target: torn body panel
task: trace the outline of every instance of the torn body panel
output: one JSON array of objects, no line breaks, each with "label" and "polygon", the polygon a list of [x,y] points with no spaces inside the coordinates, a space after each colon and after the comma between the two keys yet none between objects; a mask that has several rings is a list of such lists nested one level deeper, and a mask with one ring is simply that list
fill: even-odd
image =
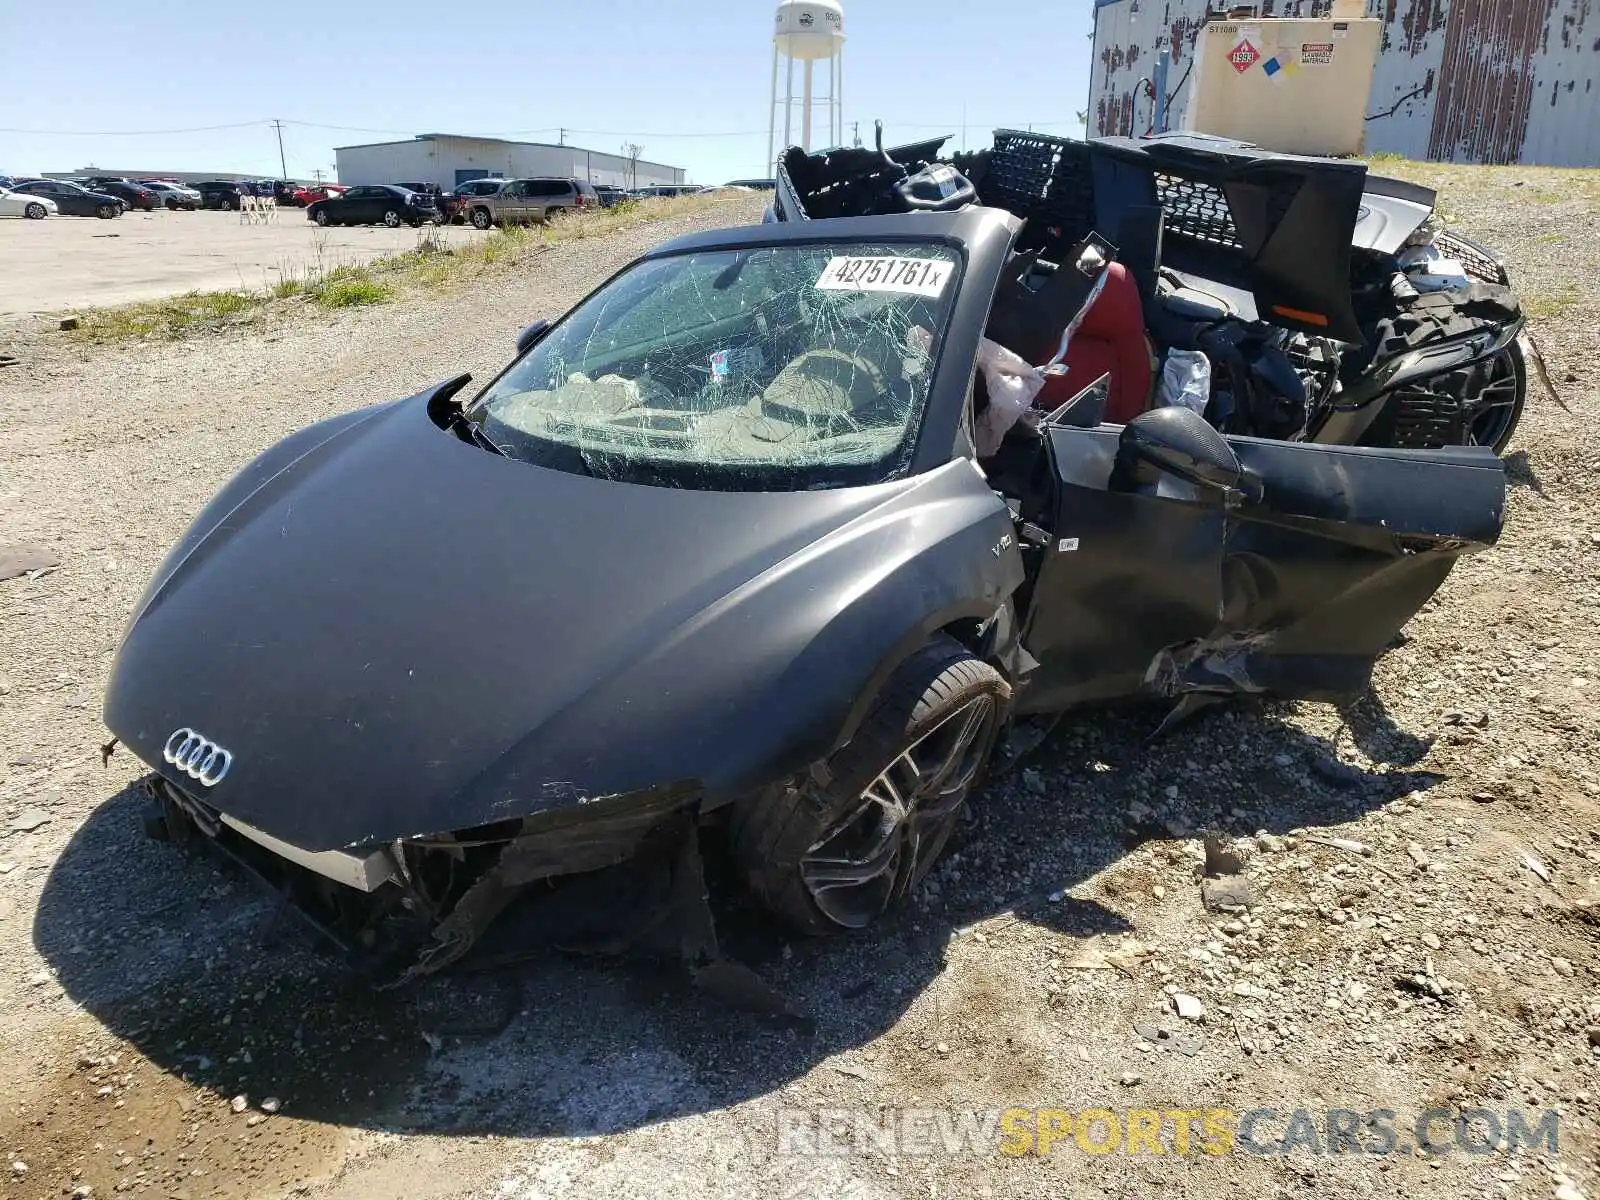
[{"label": "torn body panel", "polygon": [[1428,452],[1323,446],[1238,437],[1225,440],[1257,498],[1246,500],[1167,477],[1151,485],[1129,485],[1117,467],[1126,442],[1120,429],[1054,427],[1041,447],[1051,465],[1058,537],[1040,568],[1023,645],[1042,664],[1019,699],[1019,711],[1029,712],[1138,694],[1269,693],[1294,699],[1339,700],[1361,692],[1375,663],[1404,625],[1437,590],[1461,554],[1495,543],[1504,518],[1504,471],[1494,454],[1482,449]]}]

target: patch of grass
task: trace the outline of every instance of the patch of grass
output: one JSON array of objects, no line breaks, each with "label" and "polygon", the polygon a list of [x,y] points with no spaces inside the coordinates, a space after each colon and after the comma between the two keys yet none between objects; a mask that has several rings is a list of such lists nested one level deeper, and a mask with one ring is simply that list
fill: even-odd
[{"label": "patch of grass", "polygon": [[237,291],[193,292],[171,298],[83,312],[77,333],[91,341],[102,342],[156,336],[171,338],[199,330],[246,323],[253,318],[261,300],[253,294]]},{"label": "patch of grass", "polygon": [[1529,316],[1538,320],[1556,320],[1565,316],[1583,300],[1582,293],[1575,288],[1567,287],[1556,293],[1531,295],[1524,293],[1520,298],[1524,309]]},{"label": "patch of grass", "polygon": [[320,307],[331,308],[357,307],[384,303],[393,297],[392,289],[367,276],[346,275],[323,283],[310,292],[312,298]]},{"label": "patch of grass", "polygon": [[511,225],[493,228],[484,239],[464,251],[464,257],[469,260],[475,259],[483,265],[490,266],[514,263],[520,261],[535,243],[537,236],[531,226]]},{"label": "patch of grass", "polygon": [[726,197],[679,196],[626,202],[613,208],[565,212],[543,225],[497,228],[483,238],[453,246],[453,227],[426,226],[418,231],[416,247],[358,266],[329,264],[325,235],[314,233],[310,263],[298,267],[285,261],[260,289],[194,293],[170,299],[80,311],[81,324],[70,336],[96,342],[178,337],[263,321],[269,314],[314,308],[328,310],[378,305],[403,296],[440,295],[487,275],[512,270],[561,244],[616,233],[642,224],[715,209],[733,202]]}]

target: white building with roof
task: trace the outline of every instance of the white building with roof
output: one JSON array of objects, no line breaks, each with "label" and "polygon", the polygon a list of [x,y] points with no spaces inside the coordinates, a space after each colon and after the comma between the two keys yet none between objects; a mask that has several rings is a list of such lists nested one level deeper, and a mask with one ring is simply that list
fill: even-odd
[{"label": "white building with roof", "polygon": [[686,183],[684,168],[571,145],[515,141],[498,138],[426,132],[408,140],[335,147],[338,182],[348,185],[426,182],[447,191],[473,178],[563,177],[628,188]]}]

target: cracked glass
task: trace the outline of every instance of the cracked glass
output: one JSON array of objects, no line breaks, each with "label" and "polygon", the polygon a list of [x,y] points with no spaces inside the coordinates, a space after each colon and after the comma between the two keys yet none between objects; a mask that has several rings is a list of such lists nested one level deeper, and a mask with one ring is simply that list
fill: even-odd
[{"label": "cracked glass", "polygon": [[820,243],[681,254],[639,263],[579,306],[498,379],[467,411],[484,434],[510,458],[603,478],[662,486],[731,490],[788,490],[853,486],[882,481],[905,471],[913,452],[942,338],[959,281],[960,260],[954,249],[935,243]]}]

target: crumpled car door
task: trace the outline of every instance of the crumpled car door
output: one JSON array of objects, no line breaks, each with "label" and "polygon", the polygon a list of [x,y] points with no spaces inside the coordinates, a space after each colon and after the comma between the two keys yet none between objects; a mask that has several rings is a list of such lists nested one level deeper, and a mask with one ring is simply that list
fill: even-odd
[{"label": "crumpled car door", "polygon": [[1115,492],[1108,487],[1117,458],[1119,426],[1049,428],[1046,450],[1055,476],[1054,519],[1023,626],[1022,643],[1038,663],[1017,703],[1020,711],[1039,712],[1140,694],[1152,662],[1167,647],[1201,641],[1215,630],[1223,608],[1222,553],[1227,534],[1227,514],[1220,495],[1206,495],[1175,482],[1154,496]]},{"label": "crumpled car door", "polygon": [[1444,580],[1459,555],[1494,544],[1504,519],[1504,470],[1492,453],[1481,449],[1409,451],[1227,438],[1259,499],[1248,500],[1167,478],[1154,493],[1112,490],[1120,427],[1048,429],[1048,449],[1057,485],[1055,527],[1042,559],[1024,625],[1023,643],[1039,664],[1018,706],[1025,713],[1138,695],[1175,698],[1191,693],[1265,693],[1289,698],[1339,700],[1362,693],[1375,662]]},{"label": "crumpled car door", "polygon": [[1260,691],[1292,698],[1335,700],[1361,693],[1369,682],[1372,666],[1414,614],[1435,594],[1460,556],[1495,544],[1503,525],[1506,487],[1503,465],[1484,448],[1419,451],[1330,446],[1228,438],[1245,471],[1263,483],[1262,501],[1232,508],[1222,561],[1224,608],[1217,635],[1196,654],[1179,651],[1155,667],[1154,687],[1169,694],[1208,687],[1206,657],[1230,671],[1227,690]]}]

